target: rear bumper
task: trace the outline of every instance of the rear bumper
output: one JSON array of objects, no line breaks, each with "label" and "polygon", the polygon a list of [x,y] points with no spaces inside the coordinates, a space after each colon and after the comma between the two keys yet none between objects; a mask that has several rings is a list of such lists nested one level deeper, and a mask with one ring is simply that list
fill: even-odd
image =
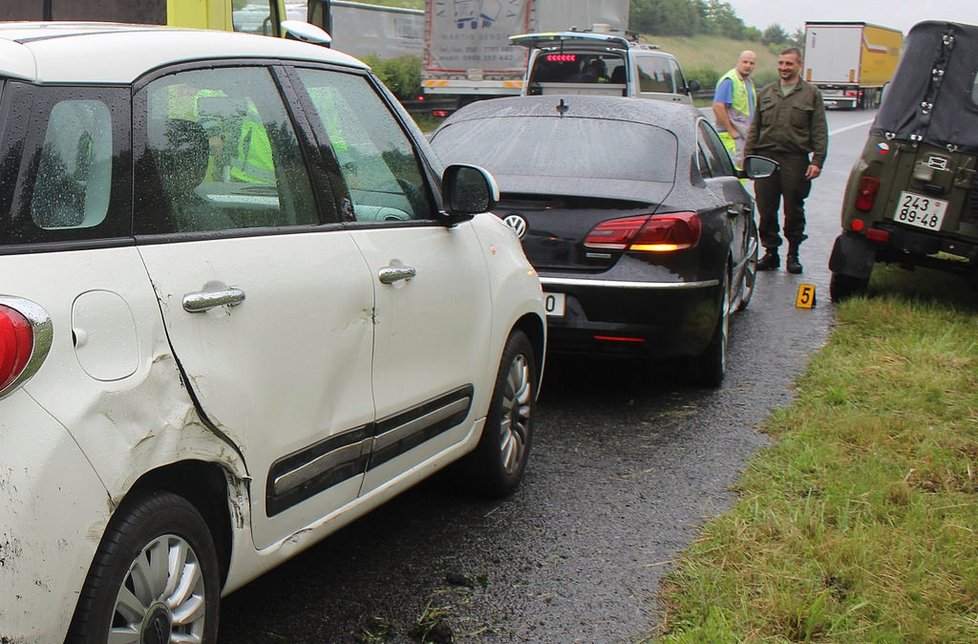
[{"label": "rear bumper", "polygon": [[844,232],[837,238],[829,263],[830,271],[867,279],[875,261],[930,268],[947,271],[968,274],[978,271],[978,240],[968,240],[938,233],[920,232],[887,222],[878,222],[872,227],[888,234],[886,241],[872,241],[860,234]]},{"label": "rear bumper", "polygon": [[548,316],[548,344],[550,352],[613,356],[646,355],[657,357],[666,357],[701,354],[708,344],[718,319],[721,288],[718,280],[690,282],[640,282],[560,277],[540,275],[544,293],[564,293],[566,298],[564,316]]}]

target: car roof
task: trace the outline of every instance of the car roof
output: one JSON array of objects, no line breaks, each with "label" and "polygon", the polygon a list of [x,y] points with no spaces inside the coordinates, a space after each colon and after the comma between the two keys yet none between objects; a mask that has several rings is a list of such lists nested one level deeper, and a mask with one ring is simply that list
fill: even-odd
[{"label": "car roof", "polygon": [[554,95],[509,97],[475,102],[460,109],[447,118],[441,127],[464,121],[500,117],[550,117],[615,119],[653,125],[671,130],[683,136],[701,113],[690,105],[640,98],[592,95]]},{"label": "car roof", "polygon": [[62,82],[129,83],[148,71],[164,65],[203,59],[243,58],[296,59],[331,63],[366,68],[364,64],[345,54],[320,46],[287,39],[249,34],[130,24],[86,22],[12,22],[0,23],[0,75],[41,83]]},{"label": "car roof", "polygon": [[586,32],[553,32],[521,34],[510,36],[509,40],[512,45],[534,48],[550,48],[569,45],[574,46],[594,46],[604,48],[610,48],[629,49],[629,41],[620,35]]}]

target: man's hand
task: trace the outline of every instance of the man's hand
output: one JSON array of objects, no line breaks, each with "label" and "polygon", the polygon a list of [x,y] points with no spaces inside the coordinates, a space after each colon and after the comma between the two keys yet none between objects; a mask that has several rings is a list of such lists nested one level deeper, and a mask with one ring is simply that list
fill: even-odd
[{"label": "man's hand", "polygon": [[820,167],[811,163],[807,168],[805,176],[807,180],[811,180],[820,176]]}]

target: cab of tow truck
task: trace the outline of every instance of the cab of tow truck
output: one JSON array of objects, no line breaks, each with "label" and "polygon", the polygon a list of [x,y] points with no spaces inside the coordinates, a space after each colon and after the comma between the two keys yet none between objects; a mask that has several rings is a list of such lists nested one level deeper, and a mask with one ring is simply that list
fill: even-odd
[{"label": "cab of tow truck", "polygon": [[329,4],[327,0],[308,0],[304,3],[305,21],[324,31],[320,31],[295,20],[289,20],[285,0],[146,0],[138,3],[127,0],[21,0],[15,3],[4,3],[0,8],[0,21],[24,20],[63,21],[91,21],[162,25],[248,33],[291,38],[325,45],[329,45]]},{"label": "cab of tow truck", "polygon": [[835,242],[829,264],[831,272],[830,292],[833,302],[866,292],[874,265],[881,261],[908,268],[925,267],[956,273],[978,288],[978,182],[975,163],[978,158],[978,26],[929,20],[918,24],[910,30],[899,66],[874,121],[862,154],[850,172],[841,212],[842,231]]}]

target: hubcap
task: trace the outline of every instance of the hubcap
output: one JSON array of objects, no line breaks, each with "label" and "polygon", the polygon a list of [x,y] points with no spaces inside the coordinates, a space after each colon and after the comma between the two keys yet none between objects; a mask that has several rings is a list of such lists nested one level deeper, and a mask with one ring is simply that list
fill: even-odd
[{"label": "hubcap", "polygon": [[512,361],[506,379],[502,403],[500,446],[503,467],[509,473],[517,472],[526,456],[532,397],[532,386],[529,364],[525,355],[519,354]]},{"label": "hubcap", "polygon": [[205,588],[203,574],[195,552],[183,538],[170,534],[157,537],[142,550],[132,563],[117,596],[108,641],[113,644],[124,643],[154,644],[175,641],[193,643],[202,642],[206,613]]}]

